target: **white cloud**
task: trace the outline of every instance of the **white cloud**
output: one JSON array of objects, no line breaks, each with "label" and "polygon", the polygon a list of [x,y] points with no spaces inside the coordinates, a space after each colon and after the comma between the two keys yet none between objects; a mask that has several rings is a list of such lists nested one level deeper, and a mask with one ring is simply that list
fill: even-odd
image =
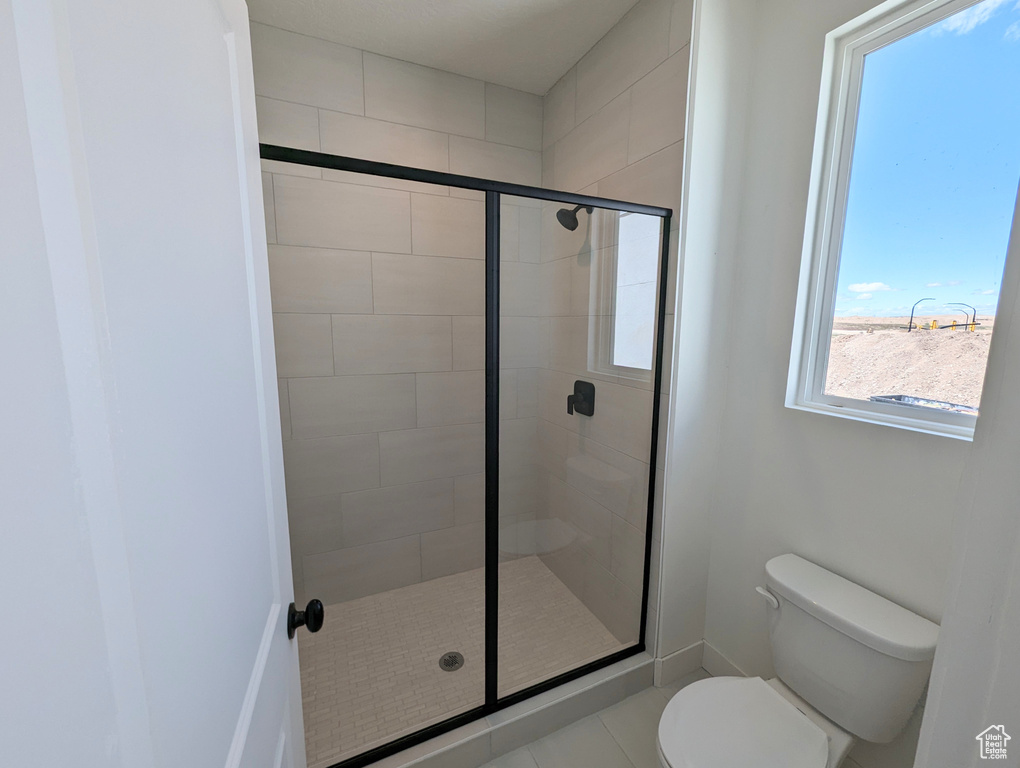
[{"label": "white cloud", "polygon": [[994,295],[998,294],[998,290],[996,289],[989,289],[987,290],[981,291],[981,295]]},{"label": "white cloud", "polygon": [[856,298],[858,300],[869,300],[873,298],[873,294],[869,293],[861,293],[863,294],[859,294]]},{"label": "white cloud", "polygon": [[871,293],[877,291],[888,291],[892,290],[889,286],[881,282],[874,282],[870,283],[862,283],[852,284],[848,286],[848,290],[854,293]]},{"label": "white cloud", "polygon": [[927,282],[926,287],[933,288],[938,287],[942,287],[943,284],[939,282],[931,282],[933,283],[928,283]]},{"label": "white cloud", "polygon": [[990,19],[995,13],[1008,0],[985,0],[965,10],[951,16],[933,28],[933,34],[939,34],[946,32],[961,35],[967,34]]},{"label": "white cloud", "polygon": [[962,281],[956,280],[952,280],[954,281],[949,281],[945,284],[948,286],[958,286],[962,284]]},{"label": "white cloud", "polygon": [[1005,39],[1010,42],[1015,42],[1020,41],[1020,21],[1011,24],[1006,30],[1004,34]]}]

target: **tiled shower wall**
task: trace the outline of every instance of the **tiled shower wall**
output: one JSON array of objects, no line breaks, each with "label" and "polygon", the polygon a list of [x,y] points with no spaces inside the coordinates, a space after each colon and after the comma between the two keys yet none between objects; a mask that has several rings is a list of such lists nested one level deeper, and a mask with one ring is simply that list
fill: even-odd
[{"label": "tiled shower wall", "polygon": [[[263,170],[295,585],[299,603],[312,596],[334,603],[478,567],[483,563],[484,271],[484,211],[480,193],[264,161]],[[258,24],[251,25],[260,138],[263,142],[533,185],[541,184],[542,103],[539,97]],[[501,413],[508,468],[535,460],[536,366],[523,358],[503,371]],[[539,237],[539,209],[506,205],[505,259],[516,260],[520,242],[529,253]],[[506,503],[507,522],[534,515],[535,495],[531,492]],[[507,471],[508,482],[526,473]]]},{"label": "tiled shower wall", "polygon": [[[676,283],[676,265],[693,0],[641,0],[544,97],[543,186],[673,208],[670,271],[667,281],[667,308],[663,392],[668,393]],[[550,471],[543,510],[568,517],[582,532],[578,545],[542,558],[618,637],[632,639],[640,607],[640,578],[645,520],[639,509],[644,497],[619,491],[620,482],[630,486],[647,466],[647,447],[638,438],[650,414],[651,393],[632,382],[596,381],[596,415],[589,421],[565,416],[564,389],[588,371],[576,352],[584,346],[576,338],[587,333],[586,274],[593,260],[585,253],[586,242],[547,224],[543,230],[543,259],[561,259],[573,264],[575,298],[569,317],[552,318],[549,367],[539,373],[539,431],[544,462]],[[652,554],[652,577],[647,626],[649,645],[654,644],[660,543],[663,442],[669,402],[663,396]],[[629,418],[596,425],[600,415],[627,413]]]},{"label": "tiled shower wall", "polygon": [[[477,193],[266,163],[267,207],[295,575],[299,602],[307,595],[335,602],[482,565],[483,206]],[[691,0],[642,0],[542,98],[253,23],[252,27],[261,141],[665,206],[679,211],[691,14]],[[506,558],[530,544],[515,541],[516,522],[560,516],[579,533],[574,544],[542,558],[622,640],[635,640],[639,608],[651,393],[645,384],[599,378],[597,416],[588,425],[565,415],[565,399],[574,378],[594,378],[586,368],[589,264],[582,231],[571,236],[554,221],[555,206],[506,199],[502,210],[501,543]],[[652,587],[648,623],[654,641],[661,508],[653,527]],[[674,306],[678,216],[674,216],[667,307]],[[665,349],[671,349],[673,314],[668,315]],[[669,387],[669,355],[662,390]]]}]

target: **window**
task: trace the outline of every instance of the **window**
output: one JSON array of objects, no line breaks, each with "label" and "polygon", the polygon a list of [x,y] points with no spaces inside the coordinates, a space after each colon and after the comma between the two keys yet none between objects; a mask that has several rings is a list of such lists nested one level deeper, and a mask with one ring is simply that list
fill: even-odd
[{"label": "window", "polygon": [[787,406],[962,438],[973,436],[1020,177],[1020,3],[991,0],[975,3],[938,1],[902,4],[891,13],[885,5],[829,34],[827,40]]},{"label": "window", "polygon": [[600,210],[593,245],[598,267],[592,271],[593,286],[590,313],[595,320],[590,326],[592,330],[590,368],[594,371],[642,381],[651,381],[656,323],[656,295],[660,253],[661,221],[657,216]]}]

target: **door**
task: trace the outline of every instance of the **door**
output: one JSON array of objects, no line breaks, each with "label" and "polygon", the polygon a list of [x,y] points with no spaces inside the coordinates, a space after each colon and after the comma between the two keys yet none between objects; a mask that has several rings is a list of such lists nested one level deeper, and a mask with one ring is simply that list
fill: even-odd
[{"label": "door", "polygon": [[296,644],[286,636],[287,607],[292,598],[262,198],[246,8],[242,0],[182,0],[170,4],[86,0],[0,0],[0,114],[3,257],[0,261],[4,431],[0,440],[0,502],[5,520],[0,556],[4,596],[32,606],[25,621],[0,641],[2,688],[23,693],[4,702],[0,711],[4,762],[11,765],[238,766],[304,766]]}]

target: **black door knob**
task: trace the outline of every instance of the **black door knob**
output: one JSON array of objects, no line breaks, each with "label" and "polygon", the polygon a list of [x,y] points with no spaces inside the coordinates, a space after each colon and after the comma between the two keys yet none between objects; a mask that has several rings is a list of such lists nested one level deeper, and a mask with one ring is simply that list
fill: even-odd
[{"label": "black door knob", "polygon": [[306,626],[309,632],[315,633],[321,629],[324,619],[324,608],[322,602],[317,599],[312,599],[308,603],[304,611],[296,611],[295,603],[291,603],[288,611],[287,630],[289,639],[293,639],[296,629],[301,626]]}]

